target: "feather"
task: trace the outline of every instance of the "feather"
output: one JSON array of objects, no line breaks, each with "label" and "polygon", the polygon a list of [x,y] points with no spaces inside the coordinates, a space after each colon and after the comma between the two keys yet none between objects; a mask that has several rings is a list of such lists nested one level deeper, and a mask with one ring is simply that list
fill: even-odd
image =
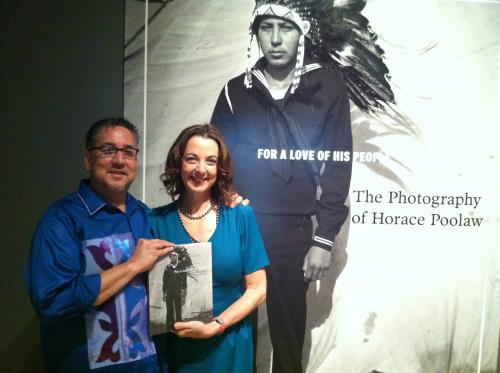
[{"label": "feather", "polygon": [[320,47],[315,51],[322,62],[335,65],[343,72],[346,79],[349,98],[362,110],[366,112],[371,112],[375,109],[382,109],[388,105],[396,102],[389,80],[389,70],[384,61],[385,55],[384,50],[377,44],[377,35],[370,27],[368,19],[360,13],[366,5],[366,0],[319,0],[313,8],[313,16],[318,19],[320,31]]}]

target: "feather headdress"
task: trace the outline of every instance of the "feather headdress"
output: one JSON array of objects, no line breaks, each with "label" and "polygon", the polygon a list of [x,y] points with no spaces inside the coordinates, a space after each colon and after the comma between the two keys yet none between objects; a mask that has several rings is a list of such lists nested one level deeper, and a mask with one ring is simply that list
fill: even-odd
[{"label": "feather headdress", "polygon": [[[343,72],[347,86],[349,98],[363,111],[368,112],[394,102],[394,95],[388,80],[388,69],[384,62],[384,52],[377,42],[377,36],[371,29],[368,21],[361,13],[366,4],[366,0],[257,0],[249,30],[248,58],[251,58],[251,42],[256,30],[255,24],[262,16],[272,16],[282,18],[294,23],[301,31],[301,38],[297,55],[297,61],[291,90],[292,94],[298,86],[303,69],[303,60],[305,56],[324,64],[334,64]],[[252,84],[251,67],[247,66],[245,85],[250,88]],[[303,25],[307,23],[309,27],[306,33]]]}]

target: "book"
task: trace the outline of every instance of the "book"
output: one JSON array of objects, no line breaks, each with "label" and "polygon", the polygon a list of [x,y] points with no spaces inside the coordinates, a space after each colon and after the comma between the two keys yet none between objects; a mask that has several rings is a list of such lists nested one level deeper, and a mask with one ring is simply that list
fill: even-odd
[{"label": "book", "polygon": [[176,245],[173,251],[157,261],[148,274],[149,310],[149,335],[156,335],[172,331],[174,322],[184,321],[182,322],[197,320],[204,322],[210,322],[213,316],[212,277],[212,246],[210,242]]}]

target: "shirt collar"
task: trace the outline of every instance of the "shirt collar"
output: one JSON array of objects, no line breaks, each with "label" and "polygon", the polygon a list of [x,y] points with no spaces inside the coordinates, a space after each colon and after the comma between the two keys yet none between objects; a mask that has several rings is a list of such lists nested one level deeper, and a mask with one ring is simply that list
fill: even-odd
[{"label": "shirt collar", "polygon": [[[95,214],[105,206],[115,207],[110,204],[105,200],[90,187],[89,183],[89,179],[85,179],[80,182],[77,193],[78,196],[82,202],[90,216]],[[128,215],[134,212],[139,206],[139,202],[131,195],[127,193],[126,207],[127,205],[126,213]]]},{"label": "shirt collar", "polygon": [[[303,75],[308,72],[311,71],[322,68],[323,67],[320,63],[316,62],[306,57],[303,68],[301,70],[301,75]],[[265,57],[261,57],[259,60],[258,59],[252,69],[253,71],[258,70],[259,70],[263,73],[265,67],[267,62],[266,61]]]},{"label": "shirt collar", "polygon": [[[252,70],[252,74],[262,85],[264,87],[269,91],[269,85],[266,78],[264,72],[264,70],[266,63],[265,57],[261,57],[255,64]],[[301,70],[301,76],[314,70],[322,68],[321,64],[315,62],[311,62],[304,65],[304,66]]]}]

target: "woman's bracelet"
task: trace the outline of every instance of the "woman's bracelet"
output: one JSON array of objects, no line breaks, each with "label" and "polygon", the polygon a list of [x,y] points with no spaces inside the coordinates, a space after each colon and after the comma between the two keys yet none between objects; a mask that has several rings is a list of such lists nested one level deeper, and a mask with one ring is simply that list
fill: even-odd
[{"label": "woman's bracelet", "polygon": [[226,325],[224,321],[221,317],[217,316],[219,317],[213,317],[212,320],[219,324],[219,328],[217,334],[221,334],[224,333],[225,329],[226,329]]}]

